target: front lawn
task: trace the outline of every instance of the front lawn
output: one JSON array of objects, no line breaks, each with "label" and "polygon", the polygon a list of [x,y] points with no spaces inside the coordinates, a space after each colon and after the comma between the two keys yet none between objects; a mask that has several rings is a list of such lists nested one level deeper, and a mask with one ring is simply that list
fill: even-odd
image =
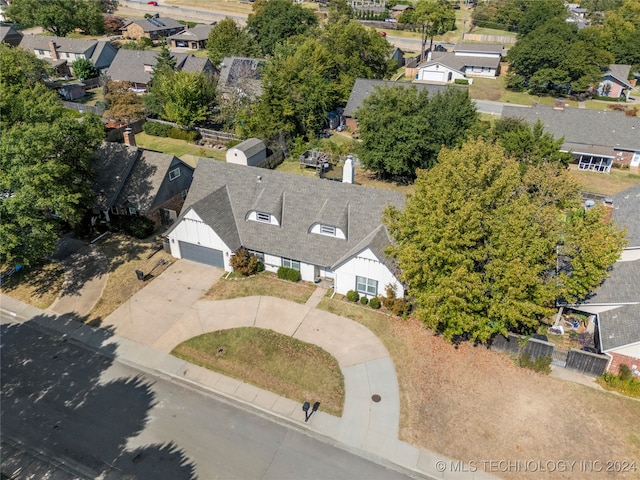
[{"label": "front lawn", "polygon": [[204,300],[220,300],[251,296],[268,296],[280,298],[293,301],[297,303],[304,304],[315,290],[315,286],[305,282],[292,282],[279,279],[272,273],[268,272],[264,272],[260,274],[248,277],[221,278],[203,297]]},{"label": "front lawn", "polygon": [[341,416],[344,402],[344,379],[340,368],[335,358],[319,347],[270,330],[250,327],[244,327],[204,334],[190,339],[175,347],[171,354],[189,362],[254,385],[282,396],[302,403],[306,401],[319,401],[321,410],[333,415]]},{"label": "front lawn", "polygon": [[55,301],[61,292],[64,279],[64,269],[59,263],[50,261],[32,268],[26,267],[20,270],[10,277],[0,288],[0,292],[18,300],[32,305],[41,309],[46,309]]},{"label": "front lawn", "polygon": [[582,186],[581,190],[600,194],[612,196],[637,184],[640,183],[640,175],[636,173],[632,173],[627,169],[612,169],[609,174],[582,170],[578,170],[577,165],[570,165],[570,173]]}]

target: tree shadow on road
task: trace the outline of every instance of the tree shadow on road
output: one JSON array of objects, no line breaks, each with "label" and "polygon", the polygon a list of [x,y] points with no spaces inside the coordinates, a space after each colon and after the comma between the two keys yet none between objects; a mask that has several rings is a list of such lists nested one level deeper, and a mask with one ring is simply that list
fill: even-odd
[{"label": "tree shadow on road", "polygon": [[[152,383],[140,376],[118,378],[116,373],[110,372],[118,345],[107,343],[113,332],[102,329],[98,330],[84,326],[79,330],[78,320],[68,316],[61,318],[44,314],[27,322],[2,325],[0,341],[2,388],[0,407],[3,437],[45,453],[38,457],[54,464],[61,459],[66,465],[77,466],[95,478],[176,479],[195,480],[195,465],[180,447],[172,442],[148,444],[134,449],[127,448],[127,444],[145,429],[149,420],[149,413],[156,401]],[[102,347],[103,353],[99,354],[68,336],[41,327],[55,323]],[[4,471],[7,465],[3,459],[3,474],[11,474]]]}]

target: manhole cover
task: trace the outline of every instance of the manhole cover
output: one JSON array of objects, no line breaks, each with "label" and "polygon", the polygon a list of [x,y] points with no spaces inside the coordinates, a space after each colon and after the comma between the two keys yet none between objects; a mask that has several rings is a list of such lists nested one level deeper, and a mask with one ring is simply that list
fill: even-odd
[{"label": "manhole cover", "polygon": [[372,400],[372,401],[377,403],[381,401],[381,396],[377,394],[375,394],[371,396]]}]

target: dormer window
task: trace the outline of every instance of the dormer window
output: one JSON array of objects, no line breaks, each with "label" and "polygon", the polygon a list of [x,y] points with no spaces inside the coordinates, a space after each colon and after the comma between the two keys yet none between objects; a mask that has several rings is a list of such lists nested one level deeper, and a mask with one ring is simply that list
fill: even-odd
[{"label": "dormer window", "polygon": [[256,217],[257,221],[268,223],[271,223],[271,215],[267,213],[261,212],[256,212]]},{"label": "dormer window", "polygon": [[336,227],[322,224],[320,226],[320,233],[324,235],[335,236],[336,236]]}]

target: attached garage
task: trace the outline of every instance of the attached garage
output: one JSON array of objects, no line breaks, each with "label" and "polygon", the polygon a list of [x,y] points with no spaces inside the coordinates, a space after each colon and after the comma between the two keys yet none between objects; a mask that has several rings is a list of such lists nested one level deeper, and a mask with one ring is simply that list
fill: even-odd
[{"label": "attached garage", "polygon": [[445,81],[445,72],[441,71],[431,71],[423,70],[421,80],[426,81],[446,82]]},{"label": "attached garage", "polygon": [[221,268],[224,268],[224,257],[222,251],[182,241],[178,241],[181,255],[181,258]]}]

